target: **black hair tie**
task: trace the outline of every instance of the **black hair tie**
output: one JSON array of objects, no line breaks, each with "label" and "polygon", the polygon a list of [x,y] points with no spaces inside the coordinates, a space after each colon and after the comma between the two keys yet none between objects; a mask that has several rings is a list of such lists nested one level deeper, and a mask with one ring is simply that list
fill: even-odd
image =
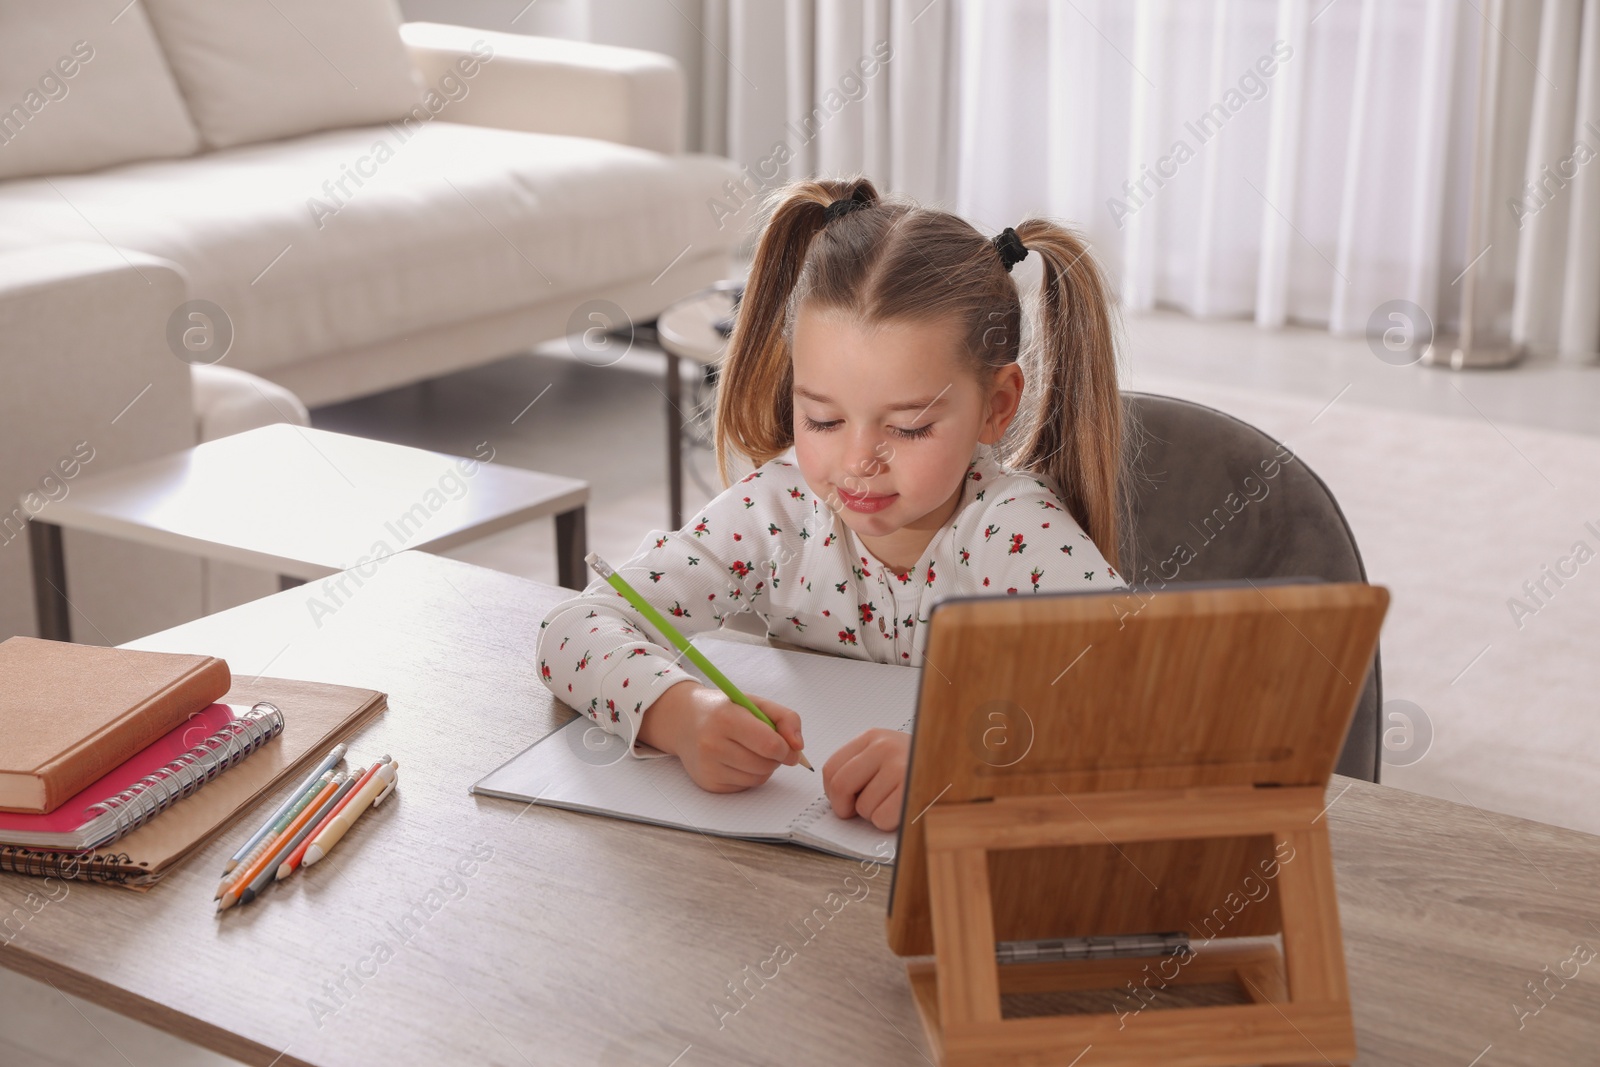
[{"label": "black hair tie", "polygon": [[855,210],[871,206],[870,202],[851,197],[832,201],[825,209],[824,225],[843,215],[847,214]]},{"label": "black hair tie", "polygon": [[991,239],[991,243],[998,254],[1005,270],[1010,273],[1014,265],[1027,257],[1028,251],[1013,228],[1008,227]]}]

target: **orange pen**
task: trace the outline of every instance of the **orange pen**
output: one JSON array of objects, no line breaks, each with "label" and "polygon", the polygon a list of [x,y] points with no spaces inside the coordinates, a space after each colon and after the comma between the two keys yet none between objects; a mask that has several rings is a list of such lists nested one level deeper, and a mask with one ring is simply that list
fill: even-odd
[{"label": "orange pen", "polygon": [[245,890],[270,864],[281,861],[282,847],[292,840],[297,832],[315,817],[318,809],[343,784],[344,778],[339,776],[322,787],[316,797],[282,833],[272,847],[268,848],[230,888],[224,893],[217,906],[219,912],[232,907],[237,903]]},{"label": "orange pen", "polygon": [[384,765],[380,760],[363,773],[355,785],[326,815],[289,855],[279,865],[274,880],[284,880],[299,867],[308,848],[325,826],[329,824],[338,813],[343,810],[366,783]]}]

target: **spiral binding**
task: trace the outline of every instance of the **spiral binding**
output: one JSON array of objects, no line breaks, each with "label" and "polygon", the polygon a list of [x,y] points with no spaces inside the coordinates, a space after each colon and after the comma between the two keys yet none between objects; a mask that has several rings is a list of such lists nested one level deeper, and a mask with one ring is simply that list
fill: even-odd
[{"label": "spiral binding", "polygon": [[0,846],[0,870],[40,877],[52,877],[138,885],[150,880],[149,874],[134,867],[131,856],[126,853],[99,853],[89,850],[68,852],[32,849],[20,846]]},{"label": "spiral binding", "polygon": [[253,705],[245,715],[235,718],[194,747],[111,798],[91,806],[87,811],[113,814],[115,829],[102,836],[92,847],[117,839],[137,828],[173,803],[190,795],[221,773],[237,764],[256,749],[282,731],[284,723],[282,711],[269,702],[261,701]]},{"label": "spiral binding", "polygon": [[797,829],[810,827],[830,810],[830,802],[828,796],[824,795],[815,800],[809,805],[796,817],[791,825]]}]

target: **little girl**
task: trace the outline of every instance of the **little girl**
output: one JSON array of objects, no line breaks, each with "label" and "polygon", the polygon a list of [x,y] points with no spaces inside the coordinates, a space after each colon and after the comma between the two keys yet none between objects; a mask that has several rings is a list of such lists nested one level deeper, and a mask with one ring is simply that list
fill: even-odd
[{"label": "little girl", "polygon": [[[1089,251],[1073,232],[1033,219],[990,240],[955,215],[879,197],[869,180],[795,183],[775,194],[720,375],[715,441],[719,471],[726,486],[734,453],[755,466],[678,532],[654,531],[620,572],[687,635],[717,628],[732,614],[754,611],[772,639],[852,658],[921,667],[930,610],[937,597],[1117,588],[1122,430],[1109,292]],[[600,578],[583,592],[553,609],[542,624],[537,654],[542,680],[560,699],[626,739],[634,756],[675,754],[700,787],[719,792],[746,790],[795,760],[804,743],[798,714],[754,693],[777,732],[684,669],[669,643]],[[868,730],[828,758],[821,773],[835,813],[844,819],[859,814],[884,831],[898,826],[910,738],[897,730]],[[1043,261],[1036,344],[1037,396],[1025,411],[1019,339],[1023,313],[1011,267],[1032,252]]]}]

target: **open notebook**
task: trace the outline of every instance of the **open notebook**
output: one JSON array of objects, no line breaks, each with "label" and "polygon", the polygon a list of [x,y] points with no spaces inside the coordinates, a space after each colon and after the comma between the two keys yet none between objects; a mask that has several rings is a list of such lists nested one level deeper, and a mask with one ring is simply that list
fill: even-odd
[{"label": "open notebook", "polygon": [[[638,759],[626,753],[625,742],[582,715],[536,743],[471,787],[474,793],[750,840],[789,841],[842,857],[892,861],[896,834],[881,832],[859,816],[845,821],[834,815],[823,791],[821,769],[833,752],[869,728],[910,729],[915,712],[921,669],[741,643],[700,635],[692,642],[744,692],[778,701],[801,715],[808,759],[819,769],[814,773],[797,766],[780,768],[760,787],[738,793],[716,794],[699,789],[675,758]],[[706,681],[689,660],[680,663]]]}]

